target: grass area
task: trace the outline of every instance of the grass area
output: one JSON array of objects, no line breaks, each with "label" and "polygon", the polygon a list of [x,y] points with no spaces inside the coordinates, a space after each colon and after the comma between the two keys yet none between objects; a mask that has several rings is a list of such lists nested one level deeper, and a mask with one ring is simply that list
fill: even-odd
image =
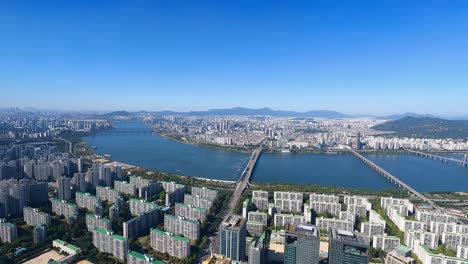
[{"label": "grass area", "polygon": [[437,249],[433,250],[430,250],[435,254],[441,254],[452,257],[457,257],[457,255],[456,251],[446,247],[444,244],[440,244]]}]

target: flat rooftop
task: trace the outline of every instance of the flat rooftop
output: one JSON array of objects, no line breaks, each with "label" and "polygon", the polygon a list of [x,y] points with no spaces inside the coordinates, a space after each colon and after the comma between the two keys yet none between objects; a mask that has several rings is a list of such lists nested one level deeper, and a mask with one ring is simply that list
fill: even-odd
[{"label": "flat rooftop", "polygon": [[337,229],[331,229],[331,232],[330,232],[332,239],[338,240],[351,243],[358,243],[367,244],[367,243],[364,237],[353,232],[345,230]]},{"label": "flat rooftop", "polygon": [[291,225],[287,225],[286,230],[288,234],[302,235],[311,236],[319,236],[319,232],[316,226],[315,225],[305,224],[295,225],[289,224]]}]

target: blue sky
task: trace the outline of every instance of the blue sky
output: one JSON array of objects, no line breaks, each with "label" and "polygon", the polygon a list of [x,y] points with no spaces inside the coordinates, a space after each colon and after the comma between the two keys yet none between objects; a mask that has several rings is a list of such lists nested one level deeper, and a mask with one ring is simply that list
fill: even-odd
[{"label": "blue sky", "polygon": [[39,1],[1,1],[0,6],[0,75],[1,107],[10,106],[81,110],[199,110],[240,106],[257,108],[266,106],[276,109],[303,111],[317,109],[335,110],[347,113],[388,114],[408,111],[455,116],[468,115],[468,2],[464,1],[342,1]]}]

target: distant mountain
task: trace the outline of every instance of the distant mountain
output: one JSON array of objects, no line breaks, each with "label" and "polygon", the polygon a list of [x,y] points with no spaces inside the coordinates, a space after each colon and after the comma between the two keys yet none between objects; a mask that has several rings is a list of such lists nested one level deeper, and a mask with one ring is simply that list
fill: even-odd
[{"label": "distant mountain", "polygon": [[98,115],[100,117],[113,117],[122,116],[126,117],[133,116],[134,114],[127,111],[115,111],[113,112],[112,112],[104,114]]},{"label": "distant mountain", "polygon": [[416,118],[425,117],[435,117],[432,115],[428,115],[430,114],[425,115],[409,112],[405,113],[386,116],[377,117],[380,119],[393,120],[401,119],[407,117],[418,117]]},{"label": "distant mountain", "polygon": [[180,114],[185,115],[208,116],[225,116],[229,115],[244,116],[263,116],[286,117],[311,117],[334,118],[341,118],[352,117],[335,111],[323,110],[316,110],[304,112],[289,111],[273,110],[267,107],[258,109],[254,109],[239,107],[234,108],[226,109],[213,109],[206,111],[175,112],[170,111],[166,111],[158,112],[156,113],[163,114]]},{"label": "distant mountain", "polygon": [[390,131],[395,132],[398,136],[416,137],[439,138],[468,138],[468,120],[448,120],[439,118],[425,117],[415,117],[409,116],[401,119],[386,122],[382,124],[373,127],[374,129],[382,131]]}]

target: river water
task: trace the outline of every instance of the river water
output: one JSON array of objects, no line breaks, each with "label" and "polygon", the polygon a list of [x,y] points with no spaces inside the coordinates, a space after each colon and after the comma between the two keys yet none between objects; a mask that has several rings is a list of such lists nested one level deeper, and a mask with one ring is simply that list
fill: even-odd
[{"label": "river water", "polygon": [[[250,154],[180,143],[150,133],[130,132],[148,129],[144,123],[134,121],[114,123],[118,127],[110,133],[102,133],[83,138],[89,145],[96,146],[98,154],[110,154],[114,160],[142,167],[189,176],[226,180],[237,180],[248,161]],[[251,180],[263,182],[284,182],[300,184],[315,184],[374,189],[394,188],[396,187],[351,154],[303,154],[283,153],[279,154],[263,153],[258,161]],[[443,163],[409,154],[364,154],[370,159],[417,190],[422,192],[435,191],[468,191],[468,168],[463,168],[454,163]]]}]

